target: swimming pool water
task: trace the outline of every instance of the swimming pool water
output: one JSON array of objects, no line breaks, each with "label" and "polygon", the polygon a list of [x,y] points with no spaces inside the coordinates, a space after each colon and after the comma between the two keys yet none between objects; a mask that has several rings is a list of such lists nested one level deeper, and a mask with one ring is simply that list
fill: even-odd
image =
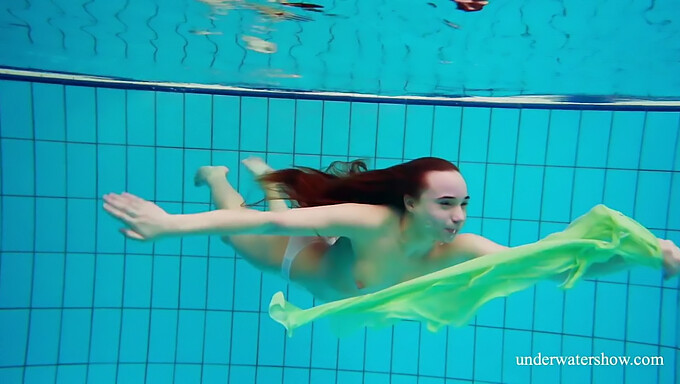
[{"label": "swimming pool water", "polygon": [[[51,1],[22,0],[0,5],[0,66],[150,81],[231,85],[249,88],[306,91],[328,91],[386,95],[505,96],[522,94],[654,98],[679,98],[680,79],[677,75],[680,58],[680,15],[674,0],[630,1],[623,4],[616,1],[559,0],[553,1],[529,0],[522,1],[494,0],[481,12],[469,13],[457,11],[451,0],[414,1],[402,0],[315,0],[324,7],[322,14],[279,5],[266,0],[230,1],[169,0]],[[268,16],[273,10],[295,15],[295,19]]]},{"label": "swimming pool water", "polygon": [[[469,325],[432,334],[419,323],[406,321],[384,330],[363,330],[347,338],[336,339],[323,321],[298,330],[292,339],[267,314],[269,299],[279,290],[301,307],[317,304],[311,295],[276,276],[258,272],[215,236],[168,239],[149,244],[126,240],[100,206],[103,193],[128,191],[152,200],[174,214],[212,210],[207,190],[193,186],[193,172],[203,164],[228,165],[229,179],[250,203],[264,196],[239,161],[250,156],[263,156],[275,169],[298,165],[321,168],[336,160],[366,158],[375,169],[423,156],[441,156],[460,166],[472,197],[466,229],[511,247],[526,244],[559,230],[600,202],[638,220],[659,237],[680,241],[680,78],[677,73],[680,16],[671,0],[617,2],[492,0],[482,13],[460,13],[450,1],[322,1],[324,14],[284,8],[312,20],[280,20],[262,15],[268,1],[225,2],[217,9],[197,0],[80,2],[25,0],[0,7],[0,383],[253,383],[318,384],[605,383],[680,383],[679,280],[662,281],[660,271],[638,268],[578,284],[565,292],[549,282],[485,305]],[[545,356],[663,356],[663,366],[519,366],[516,356]],[[509,96],[538,94],[559,95],[533,104],[521,99],[468,100],[411,96]],[[627,96],[654,102],[623,105],[606,103]]]},{"label": "swimming pool water", "polygon": [[[118,225],[100,209],[102,193],[127,190],[158,203],[172,213],[210,210],[208,191],[193,186],[192,175],[200,164],[223,164],[232,168],[229,177],[250,203],[263,196],[238,161],[252,155],[264,156],[276,169],[293,164],[320,167],[335,160],[368,157],[375,167],[383,167],[429,154],[450,159],[460,166],[473,199],[466,229],[510,246],[525,244],[564,228],[569,221],[601,202],[632,216],[659,236],[680,241],[679,112],[604,111],[494,108],[307,100],[116,89],[2,80],[0,84],[0,121],[2,173],[0,298],[0,382],[183,383],[415,383],[676,382],[678,358],[678,278],[663,282],[658,270],[638,269],[580,283],[564,293],[549,282],[487,304],[468,326],[431,334],[417,322],[404,322],[385,330],[365,330],[348,338],[336,339],[323,322],[298,330],[294,338],[286,338],[282,327],[269,318],[265,309],[273,293],[282,289],[294,303],[310,307],[316,301],[307,293],[249,265],[215,237],[191,237],[142,243],[125,240],[117,231]],[[564,366],[517,366],[515,356],[532,356],[549,355],[664,356],[664,366]]]}]

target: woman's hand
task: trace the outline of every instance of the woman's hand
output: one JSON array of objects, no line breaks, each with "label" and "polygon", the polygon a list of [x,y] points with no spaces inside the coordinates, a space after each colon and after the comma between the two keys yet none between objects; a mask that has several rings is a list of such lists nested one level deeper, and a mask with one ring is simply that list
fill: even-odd
[{"label": "woman's hand", "polygon": [[105,202],[103,208],[110,214],[124,223],[128,228],[121,228],[121,232],[127,237],[138,240],[149,240],[160,237],[168,232],[170,215],[157,205],[151,202],[128,193],[117,194],[113,193],[102,196]]},{"label": "woman's hand", "polygon": [[680,272],[680,250],[677,245],[676,246],[672,240],[668,240],[658,239],[662,250],[663,258],[664,275],[664,279],[669,279],[673,277]]}]

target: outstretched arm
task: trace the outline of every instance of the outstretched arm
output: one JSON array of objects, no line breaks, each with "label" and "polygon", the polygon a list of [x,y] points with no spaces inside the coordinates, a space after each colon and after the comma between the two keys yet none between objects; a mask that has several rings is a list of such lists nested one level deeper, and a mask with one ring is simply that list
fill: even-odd
[{"label": "outstretched arm", "polygon": [[128,237],[139,240],[148,240],[165,236],[178,236],[192,234],[218,234],[222,235],[257,234],[295,236],[341,236],[354,237],[371,230],[378,230],[394,215],[387,207],[359,204],[345,204],[295,209],[276,212],[264,212],[253,210],[220,210],[191,214],[169,214],[155,204],[128,193],[121,194],[108,194],[104,196],[104,209],[127,226],[120,231]]},{"label": "outstretched arm", "polygon": [[[466,255],[470,258],[480,257],[499,252],[510,248],[494,242],[481,236],[473,234],[460,234],[451,245],[452,250],[450,254]],[[658,239],[663,255],[663,260],[664,278],[669,279],[680,273],[680,248],[670,240]],[[622,271],[630,267],[621,256],[615,256],[605,263],[597,263],[590,266],[583,276],[586,278],[593,278]],[[565,280],[566,273],[551,276],[551,279],[561,282]]]},{"label": "outstretched arm", "polygon": [[[665,280],[667,280],[674,277],[680,273],[680,249],[672,240],[658,239],[663,257],[663,275]],[[631,267],[619,256],[615,256],[606,263],[593,264],[585,273],[585,277],[590,278],[596,277],[621,271]]]}]

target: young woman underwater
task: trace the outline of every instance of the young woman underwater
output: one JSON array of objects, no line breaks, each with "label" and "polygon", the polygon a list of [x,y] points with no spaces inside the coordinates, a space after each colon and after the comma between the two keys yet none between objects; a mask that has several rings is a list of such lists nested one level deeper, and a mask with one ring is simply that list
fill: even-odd
[{"label": "young woman underwater", "polygon": [[[227,182],[227,167],[200,167],[195,178],[196,185],[208,185],[217,210],[193,214],[169,214],[155,204],[128,193],[104,195],[104,209],[127,226],[120,231],[131,239],[146,241],[162,237],[198,234],[218,234],[245,259],[263,271],[280,271],[287,278],[299,284],[321,300],[330,301],[378,291],[408,280],[472,259],[509,249],[476,234],[459,234],[466,220],[469,197],[465,181],[457,167],[445,159],[425,157],[384,169],[367,171],[364,162],[335,163],[325,172],[307,168],[297,168],[274,171],[258,158],[247,159],[243,162],[265,189],[270,211],[260,211],[246,208],[242,196]],[[676,274],[680,267],[680,249],[671,241],[658,239],[663,255],[664,274],[667,278]],[[586,275],[590,277],[617,271],[628,266],[615,258],[605,263],[591,265]],[[284,200],[290,200],[297,207],[289,209]],[[562,275],[553,278],[564,280]]]}]

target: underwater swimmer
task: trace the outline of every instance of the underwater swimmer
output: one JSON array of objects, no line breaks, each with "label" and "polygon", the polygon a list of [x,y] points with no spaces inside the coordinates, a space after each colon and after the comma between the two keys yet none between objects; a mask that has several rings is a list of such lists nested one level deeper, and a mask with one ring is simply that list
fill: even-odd
[{"label": "underwater swimmer", "polygon": [[[459,233],[466,221],[469,198],[466,182],[455,165],[440,158],[422,158],[384,169],[367,171],[363,162],[336,163],[326,172],[305,168],[274,171],[259,158],[244,159],[244,165],[256,175],[267,194],[271,210],[266,212],[245,208],[243,197],[227,182],[227,167],[201,167],[194,178],[197,185],[208,185],[218,210],[193,214],[169,214],[155,204],[128,193],[104,195],[104,209],[126,225],[122,233],[131,239],[152,240],[167,236],[179,236],[193,234],[218,234],[245,259],[263,271],[281,272],[321,300],[329,301],[370,293],[475,258],[499,252],[508,248],[478,235]],[[680,263],[680,250],[669,240],[658,240],[663,252],[666,277],[677,274]],[[627,266],[613,258],[611,262],[592,265],[586,274],[586,278],[617,271]],[[290,210],[283,199],[290,200],[299,206]],[[561,282],[564,276],[554,276]]]}]

